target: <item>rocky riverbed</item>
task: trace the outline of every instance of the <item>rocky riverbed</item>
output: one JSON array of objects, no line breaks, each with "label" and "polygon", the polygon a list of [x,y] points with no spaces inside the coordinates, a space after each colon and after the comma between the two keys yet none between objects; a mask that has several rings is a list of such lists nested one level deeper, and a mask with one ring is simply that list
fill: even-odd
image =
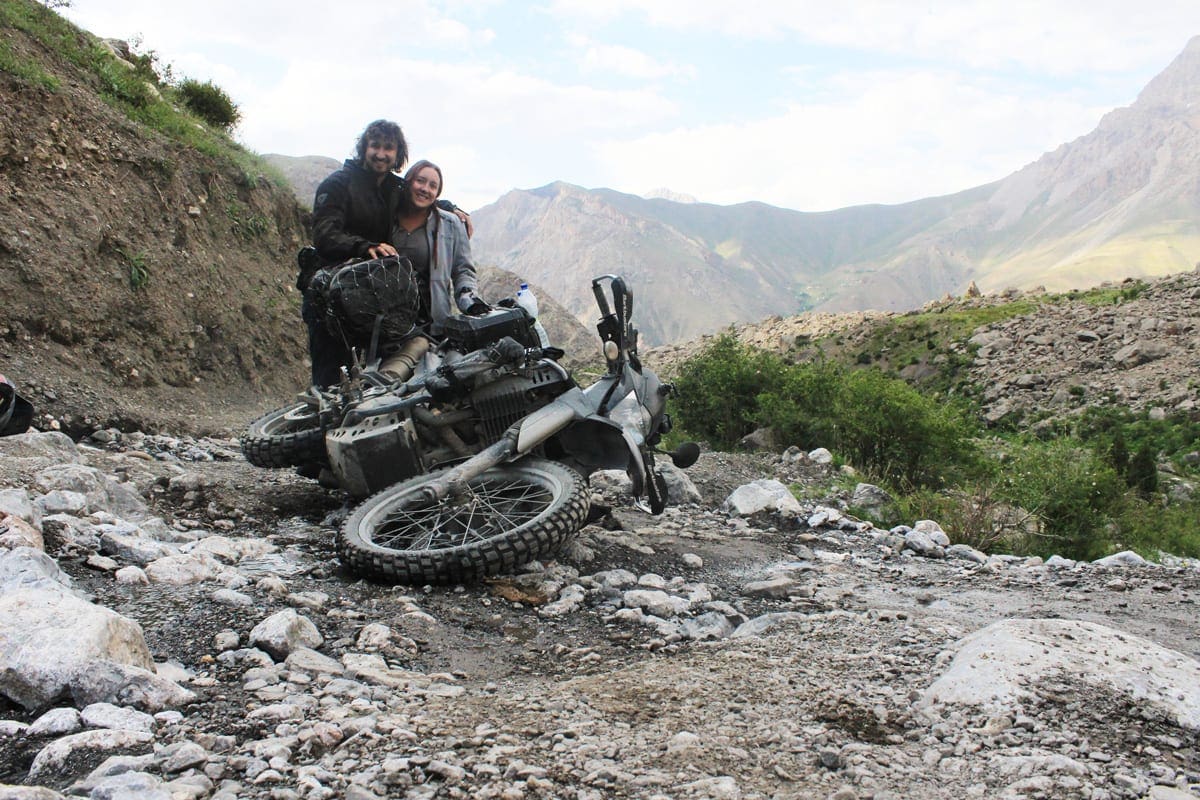
[{"label": "rocky riverbed", "polygon": [[[245,463],[233,441],[101,432],[78,444],[58,433],[31,433],[0,442],[0,798],[678,798],[1183,798],[1200,796],[1200,669],[1196,617],[1200,568],[1178,560],[1149,565],[1130,553],[1097,563],[1015,558],[951,545],[934,520],[886,531],[844,513],[849,500],[821,453],[773,456],[708,454],[672,487],[679,503],[657,519],[630,505],[616,476],[597,475],[591,489],[614,511],[586,528],[558,558],[482,584],[445,587],[385,586],[358,580],[338,565],[332,534],[346,511],[342,498],[288,472],[259,471]],[[822,501],[799,503],[784,488],[798,484]]]}]

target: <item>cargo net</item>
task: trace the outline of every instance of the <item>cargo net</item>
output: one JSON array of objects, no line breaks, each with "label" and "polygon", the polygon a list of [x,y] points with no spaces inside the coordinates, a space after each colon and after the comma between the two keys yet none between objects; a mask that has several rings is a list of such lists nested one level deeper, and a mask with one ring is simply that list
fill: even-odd
[{"label": "cargo net", "polygon": [[316,295],[322,300],[324,317],[330,333],[352,347],[367,347],[370,343],[378,320],[380,325],[379,340],[381,344],[402,341],[414,331],[420,312],[420,291],[410,263],[406,258],[391,256],[347,265],[313,279],[318,289]]}]

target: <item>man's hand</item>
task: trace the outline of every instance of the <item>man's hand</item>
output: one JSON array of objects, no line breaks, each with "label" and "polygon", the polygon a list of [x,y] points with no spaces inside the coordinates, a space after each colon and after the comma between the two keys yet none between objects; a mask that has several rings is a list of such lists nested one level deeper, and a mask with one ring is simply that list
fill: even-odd
[{"label": "man's hand", "polygon": [[397,256],[398,252],[390,243],[380,243],[373,246],[368,249],[368,255],[373,259],[382,258],[388,256]]},{"label": "man's hand", "polygon": [[471,221],[470,215],[461,209],[456,207],[454,210],[455,215],[464,223],[469,238],[473,237],[473,225]]},{"label": "man's hand", "polygon": [[474,302],[466,309],[465,314],[472,316],[481,316],[490,312],[491,308],[487,303],[476,298]]}]

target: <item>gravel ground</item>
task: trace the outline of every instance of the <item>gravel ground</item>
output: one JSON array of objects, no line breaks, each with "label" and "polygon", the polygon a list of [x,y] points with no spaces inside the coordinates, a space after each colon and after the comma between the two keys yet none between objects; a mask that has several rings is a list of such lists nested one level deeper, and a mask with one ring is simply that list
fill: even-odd
[{"label": "gravel ground", "polygon": [[[179,665],[198,700],[156,731],[156,753],[193,742],[208,758],[191,771],[208,782],[200,797],[808,798],[1011,797],[1123,798],[1200,796],[1200,742],[1195,732],[1102,685],[1067,678],[1042,684],[1017,713],[965,706],[925,708],[919,699],[945,666],[939,655],[966,634],[1006,618],[1059,618],[1097,622],[1200,657],[1195,618],[1200,570],[1157,566],[1057,569],[1029,560],[974,562],[916,557],[856,528],[811,527],[773,514],[732,520],[717,504],[733,487],[766,476],[819,489],[835,482],[823,466],[779,464],[778,457],[705,453],[690,473],[705,500],[653,518],[616,500],[611,515],[585,528],[559,559],[492,582],[456,587],[391,587],[365,582],[342,570],[333,549],[333,530],[346,510],[340,497],[288,472],[255,470],[236,455],[233,441],[181,440],[163,452],[217,455],[215,461],[148,460],[116,452],[90,451],[88,462],[138,483],[165,519],[180,526],[271,542],[278,552],[237,564],[251,606],[222,604],[212,583],[179,586],[122,584],[76,557],[59,562],[98,602],[141,622],[154,659]],[[612,591],[592,590],[564,614],[547,613],[566,586],[593,585],[612,570],[628,570],[644,587],[703,592],[739,618],[763,623],[763,634],[695,642],[620,609]],[[244,648],[254,625],[283,608],[296,608],[316,624],[324,638],[319,653],[343,661],[365,652],[382,658],[388,675],[328,674],[294,665],[263,663],[219,639],[232,633]],[[30,764],[48,738],[0,736],[0,783],[25,784]],[[110,754],[82,752],[37,778],[38,784],[66,791]],[[747,587],[784,570],[796,580],[781,597],[750,591]],[[383,645],[363,645],[372,622],[389,628]],[[9,706],[0,717],[29,722],[34,716]]]}]

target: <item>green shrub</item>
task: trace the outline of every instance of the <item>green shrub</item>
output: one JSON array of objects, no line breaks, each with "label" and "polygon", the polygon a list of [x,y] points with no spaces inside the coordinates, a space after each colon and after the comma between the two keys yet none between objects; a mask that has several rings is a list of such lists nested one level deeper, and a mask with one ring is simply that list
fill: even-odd
[{"label": "green shrub", "polygon": [[1157,560],[1161,552],[1193,558],[1200,558],[1200,502],[1193,501],[1185,504],[1166,506],[1136,498],[1130,501],[1118,519],[1116,527],[1120,548],[1133,549],[1145,557]]},{"label": "green shrub", "polygon": [[202,83],[192,79],[185,79],[176,89],[180,100],[187,109],[211,125],[227,132],[231,130],[239,122],[241,115],[237,106],[225,91],[210,81]]},{"label": "green shrub", "polygon": [[1040,535],[1028,544],[1028,552],[1043,556],[1057,554],[1072,559],[1091,560],[1106,555],[1113,549],[1112,532],[1108,525],[1123,511],[1126,487],[1124,481],[1111,466],[1094,451],[1070,439],[1051,442],[1030,442],[1018,448],[1001,477],[998,492],[1002,498],[1037,515],[1042,522]]},{"label": "green shrub", "polygon": [[774,381],[754,398],[754,422],[773,428],[784,442],[809,450],[819,447],[831,447],[835,444],[836,427],[832,412],[845,379],[844,371],[827,361],[811,364],[785,366],[779,381]]},{"label": "green shrub", "polygon": [[892,379],[873,368],[845,373],[832,410],[835,435],[834,447],[857,466],[880,478],[903,487],[922,486],[936,487],[944,484],[947,474],[968,468],[973,459],[971,441],[972,429],[965,414],[952,404],[938,402],[918,392],[899,379]]},{"label": "green shrub", "polygon": [[673,408],[681,426],[694,435],[708,439],[715,447],[730,447],[759,426],[772,426],[786,443],[809,449],[820,445],[831,448],[878,479],[905,487],[941,485],[946,474],[964,468],[974,460],[969,440],[973,431],[964,413],[955,406],[934,401],[897,379],[889,378],[876,369],[848,371],[828,362],[797,365],[789,364],[776,355],[747,346],[726,333],[685,364],[675,385],[679,392]]},{"label": "green shrub", "polygon": [[1139,493],[1143,498],[1147,498],[1158,489],[1158,475],[1155,451],[1150,443],[1144,442],[1129,460],[1126,478],[1128,485]]},{"label": "green shrub", "polygon": [[729,333],[719,336],[700,353],[684,364],[675,382],[678,393],[674,403],[675,412],[681,424],[691,434],[705,439],[718,448],[731,448],[744,436],[758,427],[759,412],[757,399],[760,394],[773,390],[782,384],[786,366],[778,356],[746,346]]}]

